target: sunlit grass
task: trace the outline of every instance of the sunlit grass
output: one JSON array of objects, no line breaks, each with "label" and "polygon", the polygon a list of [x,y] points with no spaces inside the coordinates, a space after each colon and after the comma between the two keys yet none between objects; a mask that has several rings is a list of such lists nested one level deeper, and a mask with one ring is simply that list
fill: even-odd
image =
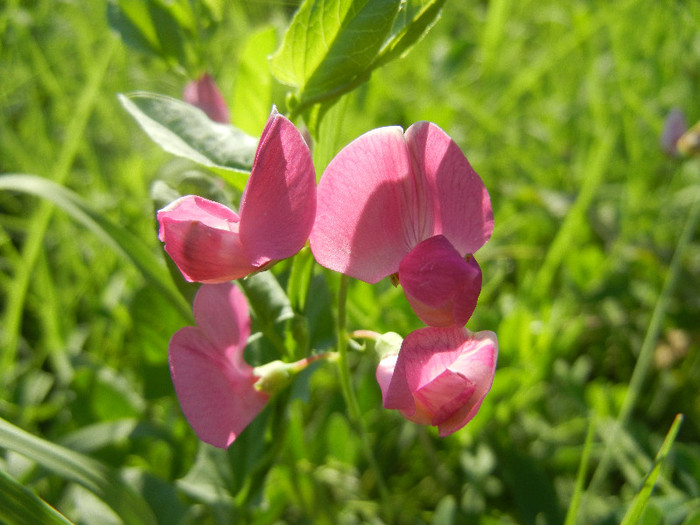
[{"label": "sunlit grass", "polygon": [[[441,20],[405,59],[389,64],[332,110],[337,138],[316,155],[321,165],[341,146],[373,127],[433,120],[455,138],[490,191],[497,223],[494,236],[477,255],[484,273],[484,290],[469,329],[496,331],[500,342],[499,366],[493,388],[477,417],[462,431],[445,439],[382,408],[372,353],[349,353],[358,403],[389,494],[382,504],[378,485],[351,425],[335,371],[321,367],[292,389],[281,453],[258,500],[253,458],[265,454],[261,444],[243,436],[228,454],[201,448],[180,412],[167,370],[167,340],[186,321],[130,261],[49,202],[15,192],[0,191],[0,286],[2,300],[0,417],[41,438],[87,454],[116,470],[129,469],[133,486],[164,523],[229,523],[234,517],[246,523],[377,523],[391,515],[397,523],[561,523],[572,500],[578,505],[578,523],[618,523],[632,504],[677,413],[686,416],[647,506],[644,523],[692,523],[700,514],[700,407],[697,394],[700,249],[691,211],[700,185],[699,161],[666,158],[657,146],[664,118],[672,106],[681,107],[691,123],[700,118],[699,3],[641,0],[608,3],[496,2],[447,2]],[[137,236],[160,258],[149,187],[169,158],[151,143],[118,104],[116,93],[145,89],[179,97],[187,75],[123,45],[106,25],[105,4],[38,1],[29,6],[12,1],[0,9],[0,173],[32,173],[70,187],[107,218]],[[281,30],[293,7],[289,2],[269,2],[264,9],[245,1],[222,11],[230,16],[211,41],[205,61],[230,100],[239,72],[236,65],[248,38],[270,22]],[[373,286],[352,282],[348,291],[347,328],[406,333],[422,325],[389,282]],[[0,457],[0,468],[77,522],[88,522],[91,509],[64,480],[9,452]],[[312,293],[318,326],[334,302],[318,268]],[[229,502],[227,490],[238,495],[238,514],[232,516],[212,503]],[[330,328],[311,334],[317,348],[333,344]],[[273,85],[273,102],[284,107],[284,89]],[[605,472],[591,487],[591,478],[607,454]],[[584,446],[590,425],[596,430],[590,447]],[[274,270],[284,280],[289,269],[284,263]],[[232,118],[253,127],[244,114]],[[77,438],[89,432],[94,445]],[[114,425],[135,425],[117,433]],[[168,504],[182,512],[166,514]]]}]

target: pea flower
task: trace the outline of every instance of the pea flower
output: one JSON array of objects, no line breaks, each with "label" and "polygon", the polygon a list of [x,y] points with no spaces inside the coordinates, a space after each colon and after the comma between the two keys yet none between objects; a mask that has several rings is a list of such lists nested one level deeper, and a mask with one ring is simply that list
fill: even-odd
[{"label": "pea flower", "polygon": [[159,237],[165,244],[165,249],[187,280],[208,283],[223,282],[243,277],[253,272],[265,269],[277,261],[294,255],[304,246],[313,225],[316,209],[316,178],[309,149],[297,128],[286,118],[273,109],[264,129],[256,153],[250,177],[241,199],[239,214],[224,205],[193,195],[184,196],[159,211],[157,217],[160,225]]},{"label": "pea flower", "polygon": [[169,365],[176,393],[186,418],[201,440],[220,448],[227,448],[258,414],[273,394],[286,386],[295,375],[311,363],[330,354],[316,354],[291,364],[275,361],[254,368],[245,362],[243,354],[250,331],[250,319],[247,300],[239,288],[229,282],[202,286],[194,297],[193,312],[197,326],[184,327],[175,333],[169,344]]},{"label": "pea flower", "polygon": [[340,151],[327,167],[318,185],[318,211],[310,239],[311,250],[320,265],[372,284],[388,276],[402,285],[406,297],[417,315],[427,324],[434,326],[464,326],[473,312],[481,289],[481,271],[473,255],[489,239],[493,229],[493,217],[489,195],[482,181],[454,141],[437,125],[427,122],[417,122],[404,131],[397,126],[375,129],[359,137]]},{"label": "pea flower", "polygon": [[220,448],[227,448],[265,406],[271,394],[256,389],[255,384],[258,380],[254,373],[254,368],[244,361],[243,354],[250,331],[250,320],[246,298],[239,288],[231,283],[203,285],[196,294],[193,305],[193,311],[197,327],[184,327],[175,333],[169,344],[169,365],[176,393],[186,418],[201,440]]},{"label": "pea flower", "polygon": [[419,424],[437,426],[440,438],[451,434],[463,427],[475,416],[492,385],[497,361],[498,345],[496,335],[489,331],[473,333],[463,327],[453,327],[444,328],[428,327],[411,332],[405,339],[398,354],[388,354],[382,358],[375,374],[382,392],[383,406],[388,409],[397,409],[407,419]]},{"label": "pea flower", "polygon": [[230,116],[228,107],[212,76],[205,72],[198,80],[187,83],[183,91],[183,97],[184,101],[201,109],[212,121],[226,124],[230,122]]}]

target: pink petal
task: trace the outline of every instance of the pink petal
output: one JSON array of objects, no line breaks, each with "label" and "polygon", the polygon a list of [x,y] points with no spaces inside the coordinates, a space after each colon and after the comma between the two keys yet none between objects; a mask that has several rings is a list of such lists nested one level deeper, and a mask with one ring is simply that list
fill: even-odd
[{"label": "pink petal", "polygon": [[415,312],[422,321],[431,326],[464,325],[470,318],[476,306],[481,289],[482,279],[481,271],[474,258],[464,260],[444,236],[438,235],[419,243],[401,262],[399,269],[399,279],[407,299]]},{"label": "pink petal", "polygon": [[230,118],[229,111],[225,101],[214,80],[209,74],[204,74],[196,81],[192,81],[187,84],[184,89],[183,96],[184,101],[201,109],[212,121],[222,123],[230,123]]},{"label": "pink petal", "polygon": [[386,127],[373,130],[361,136],[342,149],[329,164],[320,180],[318,188],[318,212],[310,240],[311,249],[317,261],[323,266],[373,284],[396,271],[402,258],[412,247],[406,239],[410,236],[406,230],[415,227],[409,216],[416,199],[409,158],[401,127]]},{"label": "pink petal", "polygon": [[224,357],[238,369],[251,371],[243,359],[243,352],[250,334],[250,328],[251,324],[247,299],[239,287],[229,282],[218,284],[205,284],[200,287],[194,299],[193,308],[194,317],[198,327],[215,348],[222,349]]},{"label": "pink petal", "polygon": [[240,209],[241,220],[240,227],[241,241],[251,256],[251,263],[259,267],[269,262],[286,258],[295,254],[303,247],[311,232],[316,212],[316,177],[309,149],[298,129],[286,118],[273,109],[261,137],[248,184],[242,197]]},{"label": "pink petal", "polygon": [[440,435],[445,436],[463,427],[473,418],[491,387],[494,378],[498,349],[495,333],[486,331],[474,334],[461,327],[438,328],[428,327],[413,332],[406,337],[398,356],[390,383],[383,397],[384,408],[399,409],[406,418],[417,421],[422,412],[431,416],[431,424],[438,425]]},{"label": "pink petal", "polygon": [[436,426],[445,422],[459,411],[471,398],[476,388],[475,384],[463,375],[446,369],[430,382],[415,391],[414,398],[417,404],[421,404],[428,413],[432,414],[431,424]]},{"label": "pink petal", "polygon": [[214,446],[222,448],[227,448],[263,408],[268,398],[266,394],[256,391],[253,385],[257,379],[250,374],[244,374],[226,359],[225,349],[217,348],[205,337],[199,329],[192,327],[185,327],[176,333],[170,341],[169,350],[169,363],[174,386],[183,411],[188,421],[200,439]]},{"label": "pink petal", "polygon": [[254,270],[242,245],[238,233],[239,219],[235,212],[220,204],[197,196],[190,195],[181,198],[159,211],[157,217],[160,224],[159,237],[165,244],[164,248],[176,264],[187,280],[208,283],[223,282],[245,276]]},{"label": "pink petal", "polygon": [[405,135],[416,179],[425,186],[424,193],[430,196],[430,204],[423,207],[424,214],[431,214],[431,217],[420,217],[426,226],[431,228],[431,232],[417,240],[420,241],[433,235],[443,234],[462,256],[474,253],[489,240],[493,229],[493,215],[489,195],[482,181],[455,142],[441,129],[435,124],[427,122],[419,122],[409,127]]}]

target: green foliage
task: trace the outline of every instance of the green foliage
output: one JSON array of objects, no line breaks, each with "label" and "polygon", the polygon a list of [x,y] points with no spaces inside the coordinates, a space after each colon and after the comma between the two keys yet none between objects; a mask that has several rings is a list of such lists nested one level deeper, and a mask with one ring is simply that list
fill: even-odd
[{"label": "green foliage", "polygon": [[[700,515],[699,336],[698,160],[667,159],[657,148],[663,119],[672,106],[681,107],[691,123],[698,120],[698,3],[631,0],[613,3],[388,1],[384,2],[304,2],[295,17],[296,2],[159,1],[65,2],[14,0],[0,6],[0,106],[0,172],[37,174],[0,176],[0,301],[2,305],[0,409],[4,429],[0,455],[0,521],[64,522],[44,501],[75,523],[150,522],[182,524],[273,523],[618,523],[623,519],[670,525],[697,523]],[[302,373],[225,452],[200,443],[185,421],[174,394],[167,364],[167,341],[178,328],[191,323],[189,308],[167,274],[156,238],[154,210],[185,192],[200,192],[235,205],[243,187],[259,134],[273,103],[310,126],[318,174],[340,147],[371,128],[431,119],[461,145],[492,195],[496,228],[492,240],[476,255],[484,273],[484,287],[470,330],[494,329],[501,345],[495,383],[474,421],[445,440],[381,407],[373,344],[353,343],[347,357],[364,433],[347,409],[335,367],[320,361]],[[282,357],[289,360],[335,347],[338,280],[315,264],[307,251],[241,283],[251,301],[254,321],[246,357],[254,365]],[[421,326],[397,287],[349,282],[346,331],[369,329],[402,337]],[[183,84],[206,69],[213,74],[231,108],[235,128],[213,126],[180,100]],[[166,94],[122,97],[146,134],[126,114],[116,95],[142,89]],[[201,137],[213,134],[227,142],[213,152]],[[683,412],[684,426],[671,423]],[[181,289],[191,299],[192,285]]]}]

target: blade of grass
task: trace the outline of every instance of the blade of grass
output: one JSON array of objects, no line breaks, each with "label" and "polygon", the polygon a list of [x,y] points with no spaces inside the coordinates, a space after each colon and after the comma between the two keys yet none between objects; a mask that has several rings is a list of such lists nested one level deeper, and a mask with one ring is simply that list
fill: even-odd
[{"label": "blade of grass", "polygon": [[[5,350],[0,358],[0,370],[8,371],[15,360],[20,334],[24,302],[29,284],[54,208],[50,202],[42,202],[31,219],[27,231],[27,236],[23,247],[21,263],[15,267],[14,278],[7,292],[6,306],[3,318],[2,346]],[[109,38],[100,52],[96,55],[95,66],[89,73],[85,86],[76,101],[74,114],[66,130],[65,140],[54,164],[53,180],[60,184],[65,181],[82,142],[82,138],[90,116],[99,98],[100,88],[117,43],[116,38]]]},{"label": "blade of grass", "polygon": [[[700,216],[700,186],[695,191],[695,195],[684,226],[674,252],[664,284],[656,304],[632,374],[626,394],[611,437],[613,443],[618,431],[627,424],[644,386],[644,382],[653,363],[654,350],[667,312],[671,303],[672,297],[681,269],[681,265],[684,253],[691,242]],[[612,449],[607,445],[589,486],[589,490],[595,490],[602,481],[606,478],[612,458]]]},{"label": "blade of grass", "polygon": [[0,522],[10,525],[33,525],[39,523],[47,525],[70,525],[73,523],[66,519],[58,512],[30,491],[23,487],[0,469]]},{"label": "blade of grass", "polygon": [[584,485],[586,476],[595,433],[595,426],[593,418],[591,418],[580,462],[573,496],[568,509],[564,525],[575,525],[578,512],[584,491]]},{"label": "blade of grass", "polygon": [[186,319],[190,319],[191,315],[190,307],[174,286],[161,259],[155,256],[143,242],[128,231],[115,224],[91,207],[75,193],[54,182],[34,175],[20,174],[0,175],[0,190],[20,191],[41,197],[61,208],[73,218],[95,233],[118,251],[125,255],[142,273],[150,281],[164,294]]},{"label": "blade of grass", "polygon": [[93,459],[37,437],[19,428],[0,418],[0,446],[23,455],[65,479],[78,483],[99,497],[123,519],[125,523],[149,525],[157,522],[148,504],[121,479],[116,471]]},{"label": "blade of grass", "polygon": [[677,414],[655,458],[655,462],[653,467],[647,476],[640,490],[635,497],[622,520],[620,525],[633,525],[639,523],[642,515],[651,496],[653,489],[660,474],[662,466],[675,440],[683,420],[683,414]]}]

